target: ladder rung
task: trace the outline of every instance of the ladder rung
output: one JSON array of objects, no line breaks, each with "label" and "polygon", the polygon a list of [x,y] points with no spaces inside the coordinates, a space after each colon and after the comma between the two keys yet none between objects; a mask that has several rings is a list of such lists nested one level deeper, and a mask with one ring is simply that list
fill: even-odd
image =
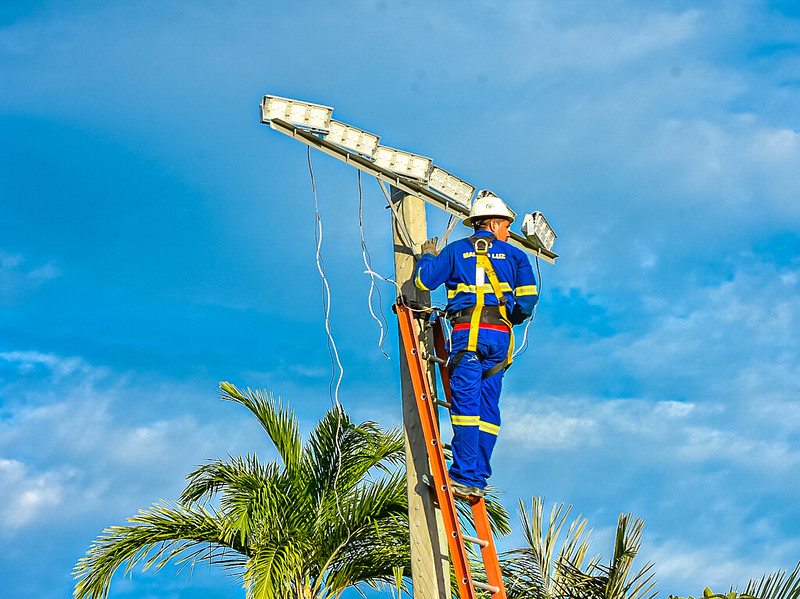
[{"label": "ladder rung", "polygon": [[479,589],[488,591],[492,594],[495,594],[499,592],[499,587],[476,581],[472,580],[474,587]]},{"label": "ladder rung", "polygon": [[451,404],[445,401],[441,400],[436,400],[435,402],[437,406],[445,407],[445,408],[449,409],[451,408]]},{"label": "ladder rung", "polygon": [[434,355],[427,355],[426,353],[425,358],[429,361],[435,362],[435,363],[444,365],[448,362],[447,361],[446,359],[440,358]]},{"label": "ladder rung", "polygon": [[479,538],[466,535],[462,535],[464,540],[478,545],[483,548],[489,545],[488,541]]}]

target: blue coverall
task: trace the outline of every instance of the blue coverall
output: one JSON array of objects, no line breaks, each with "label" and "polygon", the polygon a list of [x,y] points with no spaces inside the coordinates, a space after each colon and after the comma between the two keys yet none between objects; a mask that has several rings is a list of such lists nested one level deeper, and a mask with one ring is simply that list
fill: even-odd
[{"label": "blue coverall", "polygon": [[[507,326],[481,323],[478,333],[477,351],[466,351],[450,375],[452,399],[451,416],[453,427],[453,463],[449,471],[451,479],[464,485],[484,489],[491,473],[490,460],[500,427],[499,399],[504,369],[482,380],[482,374],[507,358],[512,333]],[[414,280],[418,289],[430,291],[445,283],[447,294],[447,314],[476,305],[476,258],[473,243],[468,237],[448,244],[438,256],[423,254],[417,263]],[[519,324],[531,315],[538,300],[536,281],[529,261],[525,253],[505,242],[497,240],[489,231],[479,230],[473,237],[489,237],[492,244],[487,254],[497,276],[511,323]],[[459,325],[454,327],[449,350],[450,360],[468,346],[469,326]],[[484,287],[484,304],[497,307],[498,301],[490,284],[486,281]]]}]

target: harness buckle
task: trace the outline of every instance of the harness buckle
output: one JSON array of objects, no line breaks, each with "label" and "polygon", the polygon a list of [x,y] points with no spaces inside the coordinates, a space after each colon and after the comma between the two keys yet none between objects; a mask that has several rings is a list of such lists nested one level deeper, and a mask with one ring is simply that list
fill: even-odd
[{"label": "harness buckle", "polygon": [[481,254],[483,255],[487,254],[488,250],[491,246],[490,239],[483,237],[477,237],[474,241],[474,247],[477,254]]}]

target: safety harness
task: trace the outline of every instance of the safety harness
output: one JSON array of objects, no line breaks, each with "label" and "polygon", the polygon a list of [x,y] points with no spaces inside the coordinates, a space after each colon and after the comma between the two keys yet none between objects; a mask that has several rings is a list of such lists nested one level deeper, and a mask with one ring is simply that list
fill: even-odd
[{"label": "safety harness", "polygon": [[513,360],[514,345],[513,326],[508,317],[506,306],[507,300],[502,292],[499,280],[493,267],[488,251],[492,245],[492,241],[497,238],[493,236],[475,236],[468,238],[474,247],[476,258],[476,270],[475,279],[476,301],[471,313],[468,343],[466,347],[455,354],[447,365],[451,374],[465,354],[471,352],[479,353],[477,348],[478,334],[481,322],[487,322],[486,313],[486,308],[494,308],[494,306],[486,306],[484,299],[484,288],[487,277],[498,302],[497,307],[501,322],[507,327],[510,336],[509,349],[506,358],[482,374],[482,379],[486,379],[509,367]]}]

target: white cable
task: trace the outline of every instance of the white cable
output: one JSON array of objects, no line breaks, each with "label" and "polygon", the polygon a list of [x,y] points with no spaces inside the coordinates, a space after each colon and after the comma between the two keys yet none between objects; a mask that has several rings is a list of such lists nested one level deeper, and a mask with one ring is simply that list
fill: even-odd
[{"label": "white cable", "polygon": [[[322,223],[319,210],[319,206],[309,146],[307,154],[315,205],[315,230],[316,252],[316,263],[323,282],[323,301],[328,348],[332,361],[332,373],[329,387],[332,403],[340,407],[338,394],[343,376],[343,369],[332,333],[330,321],[330,288],[327,280],[324,263],[321,251],[323,232]],[[336,377],[336,369],[337,365],[339,370],[339,376],[334,389],[334,381]]]},{"label": "white cable", "polygon": [[[513,359],[527,351],[528,341],[528,331],[535,318],[538,305],[538,300],[537,303],[534,307],[533,312],[524,329],[523,342],[520,348],[513,353],[512,358]],[[538,256],[536,256],[536,265],[539,285],[538,290],[539,297],[541,297],[542,285],[539,260]]]},{"label": "white cable", "polygon": [[[368,297],[368,305],[371,316],[378,324],[380,328],[380,332],[378,346],[379,351],[388,359],[391,357],[383,350],[382,346],[385,340],[388,323],[383,312],[381,307],[382,303],[380,291],[375,282],[375,274],[372,270],[371,265],[371,257],[368,250],[364,236],[363,217],[363,194],[361,180],[361,171],[357,169],[359,195],[358,214],[361,242],[363,260],[371,281]],[[381,318],[378,318],[373,309],[372,299],[373,291],[377,291],[378,297],[378,304]]]},{"label": "white cable", "polygon": [[437,250],[440,251],[443,249],[446,244],[449,237],[456,225],[460,220],[452,215],[450,215],[446,229],[442,236],[437,245]]},{"label": "white cable", "polygon": [[[332,333],[330,323],[330,290],[325,272],[324,261],[321,254],[322,236],[322,225],[311,158],[311,149],[308,145],[307,156],[315,205],[315,224],[316,258],[317,267],[323,282],[323,299],[325,318],[325,325],[328,341],[328,347],[332,362],[332,374],[329,388],[332,404],[336,407],[337,421],[337,429],[335,435],[336,443],[337,467],[333,483],[334,495],[339,517],[348,529],[348,537],[351,533],[348,523],[343,514],[336,490],[342,467],[342,453],[340,440],[341,428],[341,420],[343,409],[338,398],[338,392],[343,376],[343,369]],[[337,364],[339,369],[339,377],[334,391],[333,386]]]}]

